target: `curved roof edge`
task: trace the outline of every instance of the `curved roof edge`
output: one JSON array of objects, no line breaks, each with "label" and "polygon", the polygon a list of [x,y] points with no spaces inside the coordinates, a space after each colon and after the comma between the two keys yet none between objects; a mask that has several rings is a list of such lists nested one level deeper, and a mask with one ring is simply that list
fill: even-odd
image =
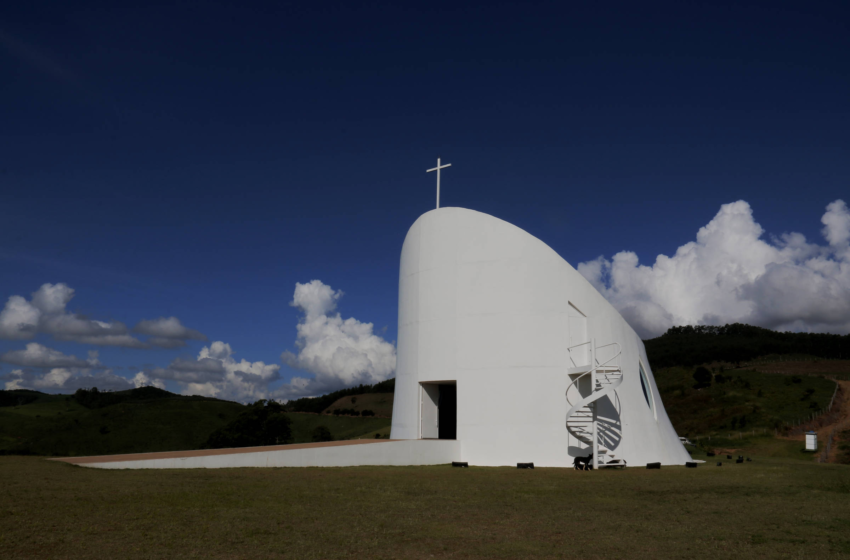
[{"label": "curved roof edge", "polygon": [[430,210],[419,216],[409,228],[403,244],[407,242],[408,237],[413,229],[421,222],[441,212],[450,211],[462,214],[469,214],[495,221],[515,230],[522,235],[543,246],[567,266],[573,274],[594,291],[609,309],[612,313],[616,314],[633,333],[636,338],[642,342],[642,340],[635,330],[616,308],[612,305],[608,299],[559,253],[545,242],[516,225],[495,216],[475,210],[459,207],[443,207],[436,209]]}]

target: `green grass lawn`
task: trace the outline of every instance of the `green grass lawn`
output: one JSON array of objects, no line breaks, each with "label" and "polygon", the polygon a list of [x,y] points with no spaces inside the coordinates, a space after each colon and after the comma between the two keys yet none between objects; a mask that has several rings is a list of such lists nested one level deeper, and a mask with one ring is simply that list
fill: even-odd
[{"label": "green grass lawn", "polygon": [[114,471],[82,468],[32,457],[0,457],[0,548],[5,558],[441,558],[723,558],[850,558],[850,467],[757,456],[755,462],[735,465],[587,472],[559,469],[520,470],[513,468],[392,467]]}]

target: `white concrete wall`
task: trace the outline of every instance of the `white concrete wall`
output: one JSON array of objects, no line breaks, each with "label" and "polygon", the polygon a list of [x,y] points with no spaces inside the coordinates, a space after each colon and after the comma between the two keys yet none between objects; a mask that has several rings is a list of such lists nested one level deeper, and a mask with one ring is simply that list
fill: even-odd
[{"label": "white concrete wall", "polygon": [[[514,465],[518,462],[532,462],[540,466],[571,466],[574,456],[588,454],[566,430],[568,348],[570,340],[570,303],[586,316],[587,337],[595,338],[598,345],[617,342],[623,346],[624,382],[617,391],[621,406],[622,439],[613,451],[633,466],[658,461],[664,464],[682,464],[690,459],[664,411],[641,340],[614,308],[583,277],[547,245],[517,227],[486,214],[458,208],[445,208],[424,213],[412,226],[403,245],[400,268],[398,359],[392,429],[392,439],[415,439],[419,437],[419,382],[457,380],[458,396],[458,440],[462,442],[462,460],[477,465]],[[640,384],[637,359],[642,359],[656,406],[655,412],[646,404]]]},{"label": "white concrete wall", "polygon": [[446,464],[460,460],[460,442],[444,440],[415,440],[411,441],[391,441],[352,445],[320,447],[204,456],[135,460],[80,464],[86,467],[109,469],[151,469],[206,468],[273,467],[341,467],[367,465],[388,465],[397,466]]}]

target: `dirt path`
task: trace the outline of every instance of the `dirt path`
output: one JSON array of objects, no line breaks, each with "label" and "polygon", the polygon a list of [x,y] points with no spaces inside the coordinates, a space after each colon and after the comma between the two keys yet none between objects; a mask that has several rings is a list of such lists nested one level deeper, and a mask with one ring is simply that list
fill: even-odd
[{"label": "dirt path", "polygon": [[[824,447],[826,444],[826,439],[832,434],[836,435],[841,431],[850,429],[850,381],[839,381],[839,390],[834,403],[833,408],[838,407],[839,411],[838,417],[832,425],[824,427]],[[833,438],[832,445],[828,456],[825,457],[825,462],[836,462],[838,453],[838,448],[837,441]]]}]

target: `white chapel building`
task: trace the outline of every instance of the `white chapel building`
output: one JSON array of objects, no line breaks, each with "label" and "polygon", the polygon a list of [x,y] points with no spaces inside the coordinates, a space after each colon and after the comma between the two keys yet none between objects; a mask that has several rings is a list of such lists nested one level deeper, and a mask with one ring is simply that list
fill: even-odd
[{"label": "white chapel building", "polygon": [[402,247],[399,286],[398,359],[391,440],[445,439],[458,441],[459,461],[492,466],[531,462],[540,466],[572,466],[575,458],[589,455],[595,449],[599,465],[681,464],[691,460],[666,415],[641,339],[609,302],[579,273],[546,244],[521,229],[495,217],[462,208],[441,208],[423,214],[411,227]]},{"label": "white chapel building", "polygon": [[624,319],[586,279],[541,240],[502,220],[476,211],[449,207],[426,212],[410,227],[401,252],[399,288],[398,355],[391,435],[389,440],[361,440],[279,446],[61,459],[68,462],[99,468],[189,468],[390,465],[435,465],[457,461],[476,466],[514,466],[522,462],[544,467],[572,467],[576,458],[589,456],[594,466],[682,465],[691,459],[671,425],[659,395],[642,341]]}]

